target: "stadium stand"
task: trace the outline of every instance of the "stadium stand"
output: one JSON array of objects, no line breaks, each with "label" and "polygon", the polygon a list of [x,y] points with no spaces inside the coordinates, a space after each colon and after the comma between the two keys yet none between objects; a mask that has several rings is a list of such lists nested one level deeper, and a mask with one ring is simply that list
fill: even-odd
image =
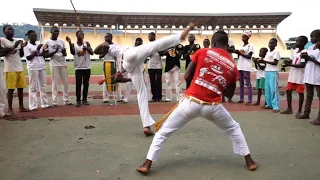
[{"label": "stadium stand", "polygon": [[[194,31],[197,43],[202,45],[202,41],[206,38],[211,39],[212,34],[218,29],[222,29],[226,31],[235,43],[236,48],[242,45],[241,37],[241,33],[247,29],[253,32],[250,42],[254,47],[255,54],[258,54],[260,47],[268,47],[268,41],[272,38],[277,38],[279,43],[277,48],[280,52],[282,57],[289,57],[290,52],[286,47],[286,43],[277,35],[277,26],[286,18],[292,14],[290,12],[266,13],[220,14],[200,14],[166,13],[144,13],[122,12],[79,11],[81,27],[85,34],[85,40],[89,41],[94,48],[104,41],[104,35],[108,32],[112,33],[114,37],[114,42],[122,45],[131,46],[133,45],[137,37],[142,38],[144,42],[148,42],[148,32],[155,32],[158,39],[169,34],[177,32],[182,28],[187,26],[190,21],[198,23],[198,30]],[[39,9],[35,8],[34,12],[41,28],[41,37],[40,41],[43,42],[50,37],[50,29],[52,25],[60,26],[60,38],[64,40],[67,35],[75,42],[75,33],[79,28],[75,25],[78,25],[75,16],[74,11],[70,10],[46,9]],[[68,53],[67,59],[72,59],[72,56]],[[99,59],[95,54],[92,59]]]}]

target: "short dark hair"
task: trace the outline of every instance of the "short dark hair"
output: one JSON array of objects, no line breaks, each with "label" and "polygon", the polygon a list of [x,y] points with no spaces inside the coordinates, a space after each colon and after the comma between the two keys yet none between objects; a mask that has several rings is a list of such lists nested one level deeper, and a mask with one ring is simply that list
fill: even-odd
[{"label": "short dark hair", "polygon": [[266,47],[263,47],[259,50],[265,51],[263,52],[268,52],[268,49]]},{"label": "short dark hair", "polygon": [[223,31],[218,31],[214,33],[212,37],[212,41],[210,42],[215,43],[217,43],[221,45],[228,45],[228,39],[229,41],[227,33]]},{"label": "short dark hair", "polygon": [[306,45],[308,42],[308,37],[304,36],[300,36],[297,38],[301,38],[303,45]]},{"label": "short dark hair", "polygon": [[79,32],[84,32],[82,30],[79,30],[76,32],[76,36],[78,36]]},{"label": "short dark hair", "polygon": [[210,40],[206,38],[207,39],[202,40],[205,41],[210,41]]},{"label": "short dark hair", "polygon": [[135,42],[136,41],[142,41],[142,38],[136,38]]},{"label": "short dark hair", "polygon": [[275,38],[271,38],[270,41],[275,41],[277,43],[279,41]]},{"label": "short dark hair", "polygon": [[108,33],[110,32],[106,33],[106,35],[110,35],[113,36],[112,33]]},{"label": "short dark hair", "polygon": [[3,33],[5,33],[6,28],[12,25],[7,24],[3,26]]},{"label": "short dark hair", "polygon": [[50,32],[52,33],[53,28],[54,29],[58,29],[58,27],[56,26],[52,26]]},{"label": "short dark hair", "polygon": [[149,35],[151,35],[155,36],[155,33],[154,32],[150,32]]},{"label": "short dark hair", "polygon": [[317,30],[314,30],[310,33],[313,34],[316,36],[320,36],[320,29],[315,29]]},{"label": "short dark hair", "polygon": [[25,35],[26,36],[28,36],[32,33],[37,33],[33,30],[29,30]]}]

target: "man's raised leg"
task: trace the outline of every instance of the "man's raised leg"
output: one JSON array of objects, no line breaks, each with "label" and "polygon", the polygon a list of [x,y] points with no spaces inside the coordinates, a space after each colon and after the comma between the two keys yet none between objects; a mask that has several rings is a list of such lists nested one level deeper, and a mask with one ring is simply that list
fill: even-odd
[{"label": "man's raised leg", "polygon": [[189,32],[195,28],[195,24],[191,23],[190,23],[188,28],[185,28],[183,32],[182,33],[170,35],[151,42],[149,43],[144,44],[127,50],[124,55],[124,61],[127,61],[127,63],[132,64],[130,63],[137,64],[142,64],[145,60],[148,57],[152,54],[175,46],[179,44],[183,41],[185,40],[188,35]]}]

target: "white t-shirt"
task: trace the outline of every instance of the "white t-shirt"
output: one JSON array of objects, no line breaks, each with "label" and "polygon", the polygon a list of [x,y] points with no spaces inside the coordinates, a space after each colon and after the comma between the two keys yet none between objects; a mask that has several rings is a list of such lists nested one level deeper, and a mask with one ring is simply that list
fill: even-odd
[{"label": "white t-shirt", "polygon": [[151,55],[149,60],[148,61],[148,69],[161,69],[163,68],[162,61],[161,57],[158,52],[155,52],[155,53]]},{"label": "white t-shirt", "polygon": [[[288,82],[294,83],[297,84],[304,84],[303,80],[304,78],[304,68],[300,68],[290,67],[289,75],[288,78]],[[292,64],[296,65],[302,63],[300,62],[305,62],[305,59],[301,59],[300,55],[302,52],[306,52],[306,50],[301,50],[303,51],[299,52],[296,51],[291,57]]]},{"label": "white t-shirt", "polygon": [[[251,72],[252,70],[252,58],[248,59],[240,55],[239,56],[238,62],[237,66],[238,70],[247,71]],[[253,46],[249,44],[248,44],[244,46],[243,46],[239,49],[240,51],[243,50],[245,55],[247,55],[251,52],[253,53],[254,49],[253,51]]]},{"label": "white t-shirt", "polygon": [[[270,52],[271,51],[268,51],[265,57],[265,61],[270,62],[274,62],[275,59],[279,61],[280,61],[280,53],[276,50],[274,48],[274,50]],[[278,65],[276,65],[266,64],[265,72],[266,71],[277,71],[279,70]]]},{"label": "white t-shirt", "polygon": [[[5,56],[4,57],[4,72],[19,72],[23,71],[22,61],[21,60],[19,48],[20,50],[21,46],[22,45],[18,45],[16,49],[15,49],[11,52]],[[5,48],[9,48],[13,47],[15,43],[18,40],[14,39],[15,40],[11,41],[5,38],[2,38],[0,39],[1,43],[1,47]]]},{"label": "white t-shirt", "polygon": [[63,56],[62,49],[65,48],[65,44],[63,40],[59,39],[55,40],[48,39],[50,40],[45,41],[44,45],[48,45],[48,47],[49,53],[54,52],[56,48],[59,48],[58,52],[54,54],[54,55],[50,57],[50,66],[67,66],[67,63],[65,57]]},{"label": "white t-shirt", "polygon": [[[259,66],[257,66],[256,77],[256,79],[260,79],[265,78],[265,71],[259,68]],[[263,63],[260,63],[258,62],[260,66],[265,66],[263,67],[267,66]]]},{"label": "white t-shirt", "polygon": [[[42,54],[43,52],[43,47],[41,47],[41,48],[37,55],[31,60],[26,60],[27,62],[27,69],[32,70],[42,70],[46,68],[45,60],[44,59]],[[24,47],[24,53],[25,57],[29,56],[32,52],[37,51],[37,49],[39,44],[37,41],[35,45],[34,45],[29,42],[28,42],[27,46]]]},{"label": "white t-shirt", "polygon": [[87,44],[88,43],[84,42],[84,45],[79,46],[77,43],[74,43],[75,52],[74,59],[74,67],[76,70],[79,69],[91,69],[91,62],[90,55],[87,51],[83,51],[83,46],[87,46]]},{"label": "white t-shirt", "polygon": [[[314,62],[308,61],[307,62],[305,68],[304,79],[304,83],[306,83],[316,85],[320,85],[320,66],[315,64]],[[320,50],[318,49],[313,49],[315,45],[312,45],[307,51],[307,52],[310,57],[314,57],[319,63],[320,61]]]}]

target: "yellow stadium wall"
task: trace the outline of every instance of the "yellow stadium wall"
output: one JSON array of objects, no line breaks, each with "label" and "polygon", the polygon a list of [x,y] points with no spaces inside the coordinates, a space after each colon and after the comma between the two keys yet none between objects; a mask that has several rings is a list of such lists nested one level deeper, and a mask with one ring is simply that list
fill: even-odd
[{"label": "yellow stadium wall", "polygon": [[[268,41],[272,38],[278,38],[278,44],[277,49],[280,53],[281,57],[289,57],[290,51],[286,50],[285,44],[280,38],[280,37],[270,33],[262,33],[258,34],[253,34],[249,41],[254,47],[254,56],[258,56],[260,47],[268,47]],[[113,39],[114,43],[117,43],[126,46],[133,46],[136,38],[141,37],[144,43],[148,43],[148,34],[132,33],[125,34],[114,34]],[[93,48],[94,48],[100,44],[104,41],[104,35],[106,34],[101,33],[85,32],[85,40],[89,42]],[[66,44],[68,54],[67,59],[72,59],[72,56],[69,51],[69,44],[65,40],[65,36],[69,36],[74,43],[76,41],[76,37],[75,32],[65,32],[61,31],[59,38],[64,40]],[[242,42],[241,38],[242,34],[238,33],[231,33],[229,36],[234,42],[236,48],[242,47]],[[196,34],[196,43],[202,45],[203,40],[207,38],[211,39],[212,35],[208,35],[202,34],[203,35]],[[42,44],[46,40],[50,38],[50,32],[45,31],[41,40]],[[158,39],[169,34],[157,34],[157,39]],[[97,54],[92,57],[94,59],[98,59]],[[188,42],[186,41],[182,44],[186,45]]]}]

